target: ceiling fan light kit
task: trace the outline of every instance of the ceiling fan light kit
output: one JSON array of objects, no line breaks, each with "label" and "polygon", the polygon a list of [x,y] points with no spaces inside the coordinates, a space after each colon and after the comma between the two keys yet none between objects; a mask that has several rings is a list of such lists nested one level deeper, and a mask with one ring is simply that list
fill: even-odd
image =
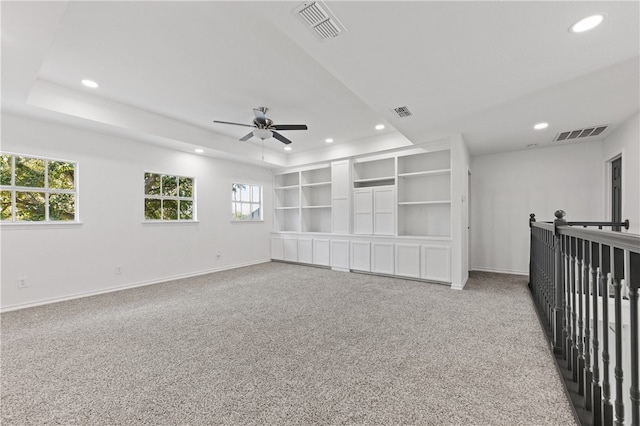
[{"label": "ceiling fan light kit", "polygon": [[241,126],[255,128],[251,132],[239,139],[241,141],[246,141],[255,136],[257,138],[263,140],[268,139],[272,137],[280,141],[285,144],[291,144],[292,141],[275,131],[296,130],[308,130],[307,126],[303,124],[284,124],[277,125],[270,119],[266,118],[267,107],[258,107],[253,109],[254,115],[255,117],[252,125],[224,121],[214,120],[215,123]]},{"label": "ceiling fan light kit", "polygon": [[259,129],[252,130],[253,137],[254,136],[262,140],[271,138],[273,134],[270,130],[257,128]]}]

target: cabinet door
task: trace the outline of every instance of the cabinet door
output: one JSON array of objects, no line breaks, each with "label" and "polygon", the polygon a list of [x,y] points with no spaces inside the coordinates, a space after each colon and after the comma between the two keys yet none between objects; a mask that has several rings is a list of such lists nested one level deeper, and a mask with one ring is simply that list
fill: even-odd
[{"label": "cabinet door", "polygon": [[421,278],[429,280],[447,282],[451,282],[451,252],[450,247],[422,245],[421,250],[422,258],[421,267]]},{"label": "cabinet door", "polygon": [[271,236],[271,258],[277,260],[284,260],[284,251],[283,238],[278,236]]},{"label": "cabinet door", "polygon": [[371,266],[371,272],[394,275],[394,243],[377,243],[372,243]]},{"label": "cabinet door", "polygon": [[313,238],[313,264],[326,266],[330,266],[330,241],[327,239],[317,239]]},{"label": "cabinet door", "polygon": [[331,265],[332,269],[344,271],[348,271],[350,266],[349,245],[349,240],[331,240],[331,248],[330,252],[331,258]]},{"label": "cabinet door", "polygon": [[339,199],[335,197],[332,202],[332,232],[334,233],[349,234],[349,210],[348,197]]},{"label": "cabinet door", "polygon": [[353,202],[354,210],[354,234],[367,234],[369,235],[373,233],[373,194],[371,188],[366,188],[364,189],[360,189],[354,190]]},{"label": "cabinet door", "polygon": [[356,270],[369,272],[371,268],[370,263],[370,255],[371,247],[369,242],[353,241],[351,243],[351,269]]},{"label": "cabinet door", "polygon": [[297,251],[297,238],[293,237],[284,237],[284,260],[288,261],[297,262],[298,260]]},{"label": "cabinet door", "polygon": [[349,217],[350,219],[349,195],[351,184],[350,175],[350,162],[346,160],[331,163],[331,172],[332,182],[331,186],[332,208],[332,232],[346,234],[350,232]]},{"label": "cabinet door", "polygon": [[311,238],[299,238],[297,243],[298,257],[298,262],[306,263],[311,264],[313,263],[313,247]]},{"label": "cabinet door", "polygon": [[396,275],[409,277],[420,278],[420,246],[417,244],[403,244],[397,243],[395,249],[395,270]]},{"label": "cabinet door", "polygon": [[373,199],[374,221],[374,226],[373,233],[377,235],[395,235],[395,217],[394,213],[395,199],[395,192],[393,187],[382,187],[380,188],[373,188]]}]

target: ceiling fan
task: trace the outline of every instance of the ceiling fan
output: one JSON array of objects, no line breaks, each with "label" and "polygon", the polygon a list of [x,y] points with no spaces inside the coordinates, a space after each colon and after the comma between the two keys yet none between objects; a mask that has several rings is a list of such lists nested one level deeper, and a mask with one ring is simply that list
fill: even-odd
[{"label": "ceiling fan", "polygon": [[245,141],[254,136],[262,140],[264,140],[272,137],[286,144],[290,144],[291,141],[276,131],[293,130],[307,130],[307,126],[303,124],[298,125],[294,124],[285,125],[281,124],[276,124],[265,116],[268,110],[268,107],[259,107],[253,109],[255,118],[252,125],[238,123],[214,120],[215,123],[235,125],[255,128],[251,132],[239,139],[241,141]]}]

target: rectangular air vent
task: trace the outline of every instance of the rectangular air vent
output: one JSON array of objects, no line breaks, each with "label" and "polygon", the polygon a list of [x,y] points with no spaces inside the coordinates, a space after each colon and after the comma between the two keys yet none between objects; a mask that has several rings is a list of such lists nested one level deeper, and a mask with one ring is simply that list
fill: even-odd
[{"label": "rectangular air vent", "polygon": [[571,131],[567,131],[559,133],[553,141],[564,141],[598,136],[603,132],[610,126],[606,125],[603,125],[601,126],[596,126],[590,127],[583,129],[579,129]]},{"label": "rectangular air vent", "polygon": [[392,112],[399,118],[403,118],[412,116],[413,114],[410,110],[408,106],[399,106],[401,107],[392,108]]},{"label": "rectangular air vent", "polygon": [[307,2],[297,7],[294,11],[311,31],[321,40],[325,40],[337,37],[345,28],[331,12],[326,5],[322,4],[319,2]]}]

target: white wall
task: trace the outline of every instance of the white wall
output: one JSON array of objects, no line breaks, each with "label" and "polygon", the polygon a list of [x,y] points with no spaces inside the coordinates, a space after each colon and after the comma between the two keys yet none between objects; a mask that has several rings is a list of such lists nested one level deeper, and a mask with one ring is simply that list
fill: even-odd
[{"label": "white wall", "polygon": [[[79,161],[80,225],[1,225],[1,309],[7,309],[128,286],[153,282],[270,260],[269,235],[272,222],[272,174],[269,169],[160,148],[129,140],[14,116],[2,115],[2,151]],[[196,177],[198,223],[171,224],[143,224],[143,171],[154,171]],[[231,223],[230,191],[232,182],[261,184],[265,188],[264,223]],[[18,289],[16,280],[21,277],[27,277],[28,288]],[[115,265],[123,265],[123,274],[115,274]],[[222,253],[221,259],[215,258],[218,251]]]},{"label": "white wall", "polygon": [[535,213],[538,221],[550,221],[554,219],[554,212],[559,209],[565,210],[567,221],[599,221],[604,219],[602,198],[603,178],[602,142],[598,141],[476,157],[472,158],[472,169],[471,189],[472,269],[523,274],[528,274],[529,238],[528,218],[530,213]]},{"label": "white wall", "polygon": [[[640,235],[640,114],[635,114],[605,139],[603,146],[603,159],[606,163],[614,157],[622,154],[622,219],[629,219],[630,225],[628,232]],[[610,220],[610,192],[605,188],[604,200],[606,219]],[[605,175],[604,179],[605,185],[610,186],[610,177]],[[605,168],[605,173],[610,173],[610,169]]]}]

